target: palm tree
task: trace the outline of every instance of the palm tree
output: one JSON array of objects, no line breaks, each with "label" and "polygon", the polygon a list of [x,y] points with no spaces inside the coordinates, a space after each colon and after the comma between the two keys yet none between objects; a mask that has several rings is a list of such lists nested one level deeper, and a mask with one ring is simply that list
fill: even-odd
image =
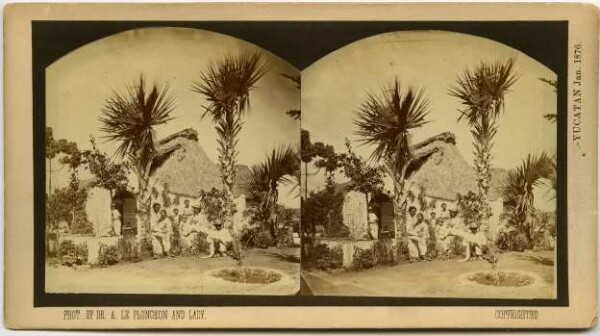
[{"label": "palm tree", "polygon": [[369,94],[359,109],[355,123],[358,129],[355,133],[359,136],[362,143],[376,146],[369,160],[383,161],[394,182],[394,195],[393,199],[395,228],[400,232],[401,241],[406,243],[406,222],[405,211],[408,186],[407,181],[407,170],[415,157],[410,144],[411,131],[419,128],[428,122],[426,118],[429,111],[429,101],[424,96],[423,90],[416,90],[410,87],[403,93],[397,78],[392,85],[383,89],[379,95]]},{"label": "palm tree", "polygon": [[[266,72],[266,68],[258,52],[250,53],[244,52],[237,56],[228,55],[218,62],[210,65],[208,69],[200,75],[200,79],[193,83],[192,90],[202,95],[208,103],[201,118],[210,116],[218,134],[219,154],[218,160],[226,203],[233,204],[232,192],[235,179],[238,136],[243,124],[243,117],[248,113],[250,106],[250,93]],[[222,222],[232,231],[233,210],[231,206],[226,206],[225,217]]]},{"label": "palm tree", "polygon": [[517,79],[513,70],[514,60],[510,59],[505,62],[486,63],[482,62],[472,70],[467,70],[458,78],[455,86],[450,89],[450,95],[459,99],[464,108],[459,109],[460,114],[458,121],[465,120],[470,127],[474,142],[475,155],[474,164],[477,174],[477,182],[480,196],[482,200],[483,221],[482,226],[488,240],[488,246],[494,247],[489,229],[488,220],[491,215],[491,211],[488,198],[491,180],[491,164],[493,141],[498,129],[498,119],[505,106],[505,97]]},{"label": "palm tree", "polygon": [[502,194],[505,205],[507,208],[509,221],[521,232],[525,233],[531,243],[531,228],[526,225],[531,212],[533,209],[534,198],[533,189],[545,180],[550,180],[554,174],[554,165],[553,161],[545,152],[538,156],[529,154],[516,169],[509,171],[507,181],[503,188]]},{"label": "palm tree", "polygon": [[297,175],[300,165],[298,152],[290,146],[279,146],[273,150],[261,164],[255,165],[251,168],[251,172],[242,186],[243,190],[249,195],[250,200],[258,204],[260,220],[268,226],[271,236],[276,242],[277,209],[277,204],[279,197],[278,187],[282,184],[291,183],[298,184]]},{"label": "palm tree", "polygon": [[138,248],[149,243],[150,231],[150,199],[151,189],[149,185],[151,166],[157,152],[157,145],[155,133],[155,127],[166,123],[172,119],[170,115],[174,108],[174,98],[170,93],[167,86],[160,88],[155,84],[148,90],[143,75],[140,75],[139,83],[128,86],[124,92],[115,91],[102,108],[100,120],[101,124],[100,130],[106,134],[104,138],[119,144],[115,154],[120,157],[127,159],[138,180]]}]

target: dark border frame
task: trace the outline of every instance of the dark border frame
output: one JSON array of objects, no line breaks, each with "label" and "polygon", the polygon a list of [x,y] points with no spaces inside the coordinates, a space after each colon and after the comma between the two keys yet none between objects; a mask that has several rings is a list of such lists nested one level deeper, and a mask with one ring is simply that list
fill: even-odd
[{"label": "dark border frame", "polygon": [[[157,21],[32,21],[33,109],[34,207],[34,307],[116,306],[529,306],[533,307],[556,306],[568,306],[567,185],[567,94],[568,68],[568,21],[422,21],[416,22],[398,21]],[[182,27],[202,29],[236,37],[255,44],[270,51],[301,69],[305,68],[327,54],[350,43],[371,36],[387,32],[413,30],[441,30],[468,34],[491,39],[521,51],[543,64],[556,73],[558,77],[557,107],[558,115],[557,157],[558,169],[557,214],[557,252],[556,267],[557,299],[489,299],[313,296],[177,295],[155,294],[55,294],[45,293],[45,150],[45,68],[66,54],[90,42],[127,30],[141,27]]]}]

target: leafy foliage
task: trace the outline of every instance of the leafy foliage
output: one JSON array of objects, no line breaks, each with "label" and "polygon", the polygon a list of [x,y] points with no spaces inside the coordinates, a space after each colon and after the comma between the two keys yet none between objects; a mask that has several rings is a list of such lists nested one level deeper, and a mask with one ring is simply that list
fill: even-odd
[{"label": "leafy foliage", "polygon": [[502,194],[505,206],[505,211],[502,217],[507,220],[509,225],[517,228],[519,232],[526,234],[528,241],[532,241],[531,222],[527,222],[533,212],[534,199],[533,189],[545,180],[550,182],[555,175],[555,162],[545,153],[538,155],[529,154],[517,168],[509,171],[507,181],[503,187]]},{"label": "leafy foliage", "polygon": [[59,255],[61,259],[62,264],[69,266],[76,265],[81,265],[87,263],[88,259],[88,248],[86,244],[82,243],[77,245],[71,240],[65,240],[60,243],[59,249]]},{"label": "leafy foliage", "polygon": [[272,150],[271,154],[260,164],[251,167],[251,172],[242,186],[242,188],[247,194],[252,202],[256,203],[258,212],[255,216],[255,219],[263,223],[263,226],[269,227],[273,240],[277,238],[275,234],[278,216],[277,211],[277,204],[279,197],[278,187],[282,184],[292,183],[297,182],[292,178],[299,168],[299,160],[297,152],[291,146],[280,146]]},{"label": "leafy foliage", "polygon": [[80,184],[76,174],[72,172],[69,186],[66,188],[58,189],[46,198],[46,222],[49,229],[57,229],[59,223],[63,221],[69,223],[69,231],[73,233],[88,234],[93,232],[93,228],[86,218],[85,206],[87,198],[87,192],[79,186]]},{"label": "leafy foliage", "polygon": [[467,227],[478,227],[488,218],[484,218],[485,214],[481,209],[483,208],[483,201],[481,195],[470,191],[465,195],[458,195],[458,208],[464,222]]},{"label": "leafy foliage", "polygon": [[321,270],[334,269],[342,267],[343,263],[343,253],[342,248],[338,246],[331,248],[324,244],[317,244],[312,250],[308,258],[304,258],[301,260],[304,269],[317,269]]},{"label": "leafy foliage", "polygon": [[342,209],[344,197],[342,193],[332,188],[327,188],[326,190],[316,193],[312,193],[307,200],[303,203],[301,216],[302,220],[302,230],[306,232],[313,233],[318,225],[324,226],[325,230],[325,236],[333,238],[344,238],[349,236],[349,230],[343,223]]},{"label": "leafy foliage", "polygon": [[92,148],[91,150],[82,151],[81,154],[82,159],[81,163],[86,165],[86,167],[95,177],[90,186],[91,187],[99,187],[111,191],[113,194],[117,192],[126,190],[128,183],[127,175],[129,171],[129,165],[127,162],[119,163],[112,161],[107,154],[99,150],[97,147],[95,139],[91,136],[90,141]]},{"label": "leafy foliage", "polygon": [[117,246],[111,245],[101,244],[100,246],[98,258],[98,264],[103,266],[117,264],[120,259],[118,252]]},{"label": "leafy foliage", "polygon": [[225,213],[235,213],[236,209],[235,204],[231,202],[227,202],[225,192],[216,188],[212,188],[209,192],[201,191],[200,200],[203,211],[206,215],[206,218],[212,223],[216,225],[223,225],[223,218],[225,217]]},{"label": "leafy foliage", "polygon": [[377,260],[376,255],[372,249],[367,249],[355,248],[352,263],[353,268],[359,270],[368,269],[373,267],[377,264]]},{"label": "leafy foliage", "polygon": [[382,192],[384,184],[383,178],[384,176],[384,168],[380,166],[371,166],[353,151],[351,145],[350,140],[348,138],[345,143],[347,152],[339,155],[344,173],[350,180],[347,189],[363,193],[367,196],[368,202],[375,195]]}]

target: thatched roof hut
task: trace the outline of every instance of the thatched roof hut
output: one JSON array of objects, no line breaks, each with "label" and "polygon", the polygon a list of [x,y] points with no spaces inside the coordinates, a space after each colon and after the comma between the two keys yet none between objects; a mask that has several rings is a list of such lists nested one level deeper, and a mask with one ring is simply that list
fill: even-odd
[{"label": "thatched roof hut", "polygon": [[[170,193],[191,197],[198,197],[201,190],[210,191],[212,188],[221,189],[222,185],[218,166],[210,160],[198,142],[198,136],[197,131],[190,129],[185,129],[159,141],[158,154],[151,167],[151,179],[158,179],[158,184],[163,185],[167,184]],[[239,196],[242,192],[239,186],[245,175],[249,173],[249,168],[244,165],[236,165],[237,172],[234,189],[234,197]]]},{"label": "thatched roof hut", "polygon": [[[454,134],[446,132],[430,138],[413,146],[413,150],[417,158],[409,168],[407,174],[413,182],[412,187],[417,189],[423,187],[427,197],[452,201],[456,199],[457,193],[465,194],[471,191],[478,193],[476,172],[472,165],[467,162],[456,147],[456,140]],[[501,195],[502,184],[508,173],[502,169],[493,169],[491,185],[489,196],[490,200],[498,199]]]}]

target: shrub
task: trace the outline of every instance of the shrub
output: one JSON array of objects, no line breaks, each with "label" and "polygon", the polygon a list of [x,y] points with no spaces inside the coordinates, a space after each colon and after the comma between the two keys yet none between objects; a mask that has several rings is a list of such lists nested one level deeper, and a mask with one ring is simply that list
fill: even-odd
[{"label": "shrub", "polygon": [[379,240],[374,243],[373,248],[373,252],[375,256],[377,264],[388,265],[396,265],[399,259],[398,250],[397,246],[389,240]]},{"label": "shrub", "polygon": [[348,228],[343,223],[342,209],[344,198],[344,194],[332,188],[327,188],[326,190],[315,193],[311,193],[309,197],[303,202],[301,211],[302,225],[302,230],[310,233],[315,232],[316,227],[320,225],[324,226],[325,232],[325,236],[333,238],[344,238],[349,236],[350,232]]},{"label": "shrub", "polygon": [[450,243],[449,252],[454,256],[458,256],[463,255],[466,253],[465,248],[463,242],[463,238],[459,236],[453,236],[451,239]]},{"label": "shrub", "polygon": [[368,269],[373,267],[377,264],[377,260],[376,255],[372,249],[367,249],[355,248],[353,259],[352,263],[354,268],[358,270],[364,269]]},{"label": "shrub", "polygon": [[122,236],[118,241],[118,253],[122,256],[122,260],[131,261],[139,260],[138,249],[137,251],[135,239],[136,238],[128,236]]},{"label": "shrub", "polygon": [[108,246],[110,245],[101,244],[100,246],[98,260],[98,264],[101,265],[111,265],[116,264],[119,260],[120,259],[118,253],[117,247],[113,245]]},{"label": "shrub", "polygon": [[59,256],[61,257],[72,254],[73,253],[70,253],[75,251],[75,245],[73,241],[71,240],[65,240],[61,242],[59,248]]},{"label": "shrub", "polygon": [[83,243],[75,245],[72,240],[66,240],[61,243],[59,249],[59,255],[61,259],[62,264],[69,266],[76,265],[81,265],[87,263],[88,259],[88,251],[87,244]]},{"label": "shrub", "polygon": [[339,246],[331,248],[324,244],[317,244],[311,251],[309,256],[306,260],[302,259],[307,268],[314,268],[322,270],[333,269],[340,268],[343,264],[343,252],[341,247]]},{"label": "shrub", "polygon": [[204,254],[209,253],[209,245],[206,234],[202,232],[197,232],[199,233],[195,234],[190,246],[186,249],[183,254],[186,255],[191,255]]},{"label": "shrub", "polygon": [[499,248],[503,250],[513,251],[517,251],[522,252],[527,248],[530,243],[525,234],[515,231],[511,231],[498,237],[496,243]]}]

